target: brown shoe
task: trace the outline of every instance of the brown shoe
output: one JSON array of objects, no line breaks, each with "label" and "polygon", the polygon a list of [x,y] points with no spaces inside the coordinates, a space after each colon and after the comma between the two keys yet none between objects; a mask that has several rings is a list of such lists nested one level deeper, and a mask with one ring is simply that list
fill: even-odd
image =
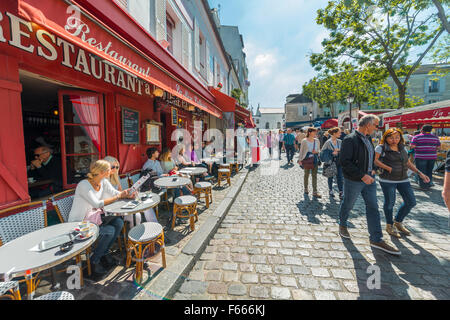
[{"label": "brown shoe", "polygon": [[395,228],[396,228],[401,232],[408,236],[412,235],[411,234],[403,225],[402,223],[394,221],[394,224]]},{"label": "brown shoe", "polygon": [[313,197],[318,198],[322,198],[322,196],[318,193],[313,193]]},{"label": "brown shoe", "polygon": [[342,237],[347,239],[351,239],[351,237],[348,231],[347,227],[341,226],[339,226],[339,235]]},{"label": "brown shoe", "polygon": [[388,234],[395,237],[400,238],[401,236],[396,230],[393,226],[392,224],[386,224],[386,230]]},{"label": "brown shoe", "polygon": [[370,241],[370,243],[371,247],[376,248],[391,254],[394,255],[401,255],[401,252],[396,248],[395,248],[383,241],[378,242],[374,242]]}]

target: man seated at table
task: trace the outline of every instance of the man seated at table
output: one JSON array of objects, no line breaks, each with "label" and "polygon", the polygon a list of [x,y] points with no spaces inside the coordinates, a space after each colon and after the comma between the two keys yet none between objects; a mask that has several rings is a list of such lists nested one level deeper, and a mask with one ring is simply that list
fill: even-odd
[{"label": "man seated at table", "polygon": [[40,146],[34,150],[34,160],[30,164],[30,169],[27,175],[36,179],[38,181],[49,180],[53,181],[49,185],[45,185],[40,188],[42,189],[31,190],[30,194],[33,198],[36,197],[42,197],[62,191],[62,173],[61,158],[54,156],[52,151],[49,147],[45,146]]},{"label": "man seated at table", "polygon": [[160,177],[164,177],[169,175],[165,174],[161,166],[161,164],[158,160],[158,158],[160,154],[158,150],[154,147],[151,147],[146,150],[146,152],[148,159],[144,164],[142,168],[142,170],[147,170],[149,169],[155,172],[156,172],[157,176]]}]

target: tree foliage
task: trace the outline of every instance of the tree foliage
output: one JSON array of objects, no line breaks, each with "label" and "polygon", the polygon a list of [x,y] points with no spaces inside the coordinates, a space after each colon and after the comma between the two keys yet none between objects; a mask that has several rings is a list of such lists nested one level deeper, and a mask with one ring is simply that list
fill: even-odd
[{"label": "tree foliage", "polygon": [[[398,94],[397,108],[406,107],[406,88],[411,75],[417,68],[444,31],[436,10],[430,12],[430,0],[340,0],[329,2],[327,8],[318,10],[316,22],[326,27],[330,32],[329,38],[322,40],[323,52],[310,55],[310,61],[317,71],[325,71],[341,72],[345,66],[352,65],[356,68],[379,70],[384,69],[393,80],[397,88]],[[414,50],[419,50],[416,56]]]}]

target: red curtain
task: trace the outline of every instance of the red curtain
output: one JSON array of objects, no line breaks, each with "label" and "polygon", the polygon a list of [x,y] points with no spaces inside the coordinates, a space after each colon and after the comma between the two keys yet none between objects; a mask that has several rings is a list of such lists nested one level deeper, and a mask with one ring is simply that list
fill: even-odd
[{"label": "red curtain", "polygon": [[98,125],[97,126],[82,126],[82,127],[91,140],[98,152],[101,153],[101,149],[99,123],[99,108],[98,97],[94,96],[85,96],[71,95],[70,99],[77,114],[82,124]]}]

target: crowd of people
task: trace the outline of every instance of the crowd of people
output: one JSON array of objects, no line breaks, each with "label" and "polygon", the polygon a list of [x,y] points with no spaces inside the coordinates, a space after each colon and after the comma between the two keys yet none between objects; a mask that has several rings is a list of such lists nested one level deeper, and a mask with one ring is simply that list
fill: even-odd
[{"label": "crowd of people", "polygon": [[[312,180],[312,197],[322,198],[318,191],[317,183],[319,168],[323,164],[322,174],[328,181],[329,196],[334,198],[333,181],[337,183],[338,194],[341,201],[339,212],[339,235],[344,238],[351,238],[347,224],[349,215],[360,193],[365,203],[370,245],[393,255],[400,255],[400,251],[392,245],[383,240],[383,236],[376,192],[376,180],[378,180],[384,196],[383,208],[386,224],[386,232],[393,237],[400,238],[401,234],[410,235],[410,231],[405,227],[404,222],[410,212],[416,205],[416,200],[409,176],[413,174],[420,189],[426,191],[433,187],[433,170],[440,145],[440,139],[432,134],[432,126],[426,125],[413,136],[409,136],[407,142],[401,128],[390,128],[383,133],[379,132],[379,118],[374,115],[366,115],[359,120],[358,128],[352,132],[337,127],[321,132],[317,128],[311,127],[305,130],[299,129],[295,131],[289,128],[284,132],[280,129],[274,140],[270,139],[271,145],[278,144],[279,156],[285,151],[288,166],[293,165],[294,155],[298,151],[298,163],[304,171],[303,188],[305,195],[309,195],[309,176]],[[450,211],[450,151],[447,160],[443,197]],[[394,207],[396,200],[397,190],[403,201],[394,215]]]}]

